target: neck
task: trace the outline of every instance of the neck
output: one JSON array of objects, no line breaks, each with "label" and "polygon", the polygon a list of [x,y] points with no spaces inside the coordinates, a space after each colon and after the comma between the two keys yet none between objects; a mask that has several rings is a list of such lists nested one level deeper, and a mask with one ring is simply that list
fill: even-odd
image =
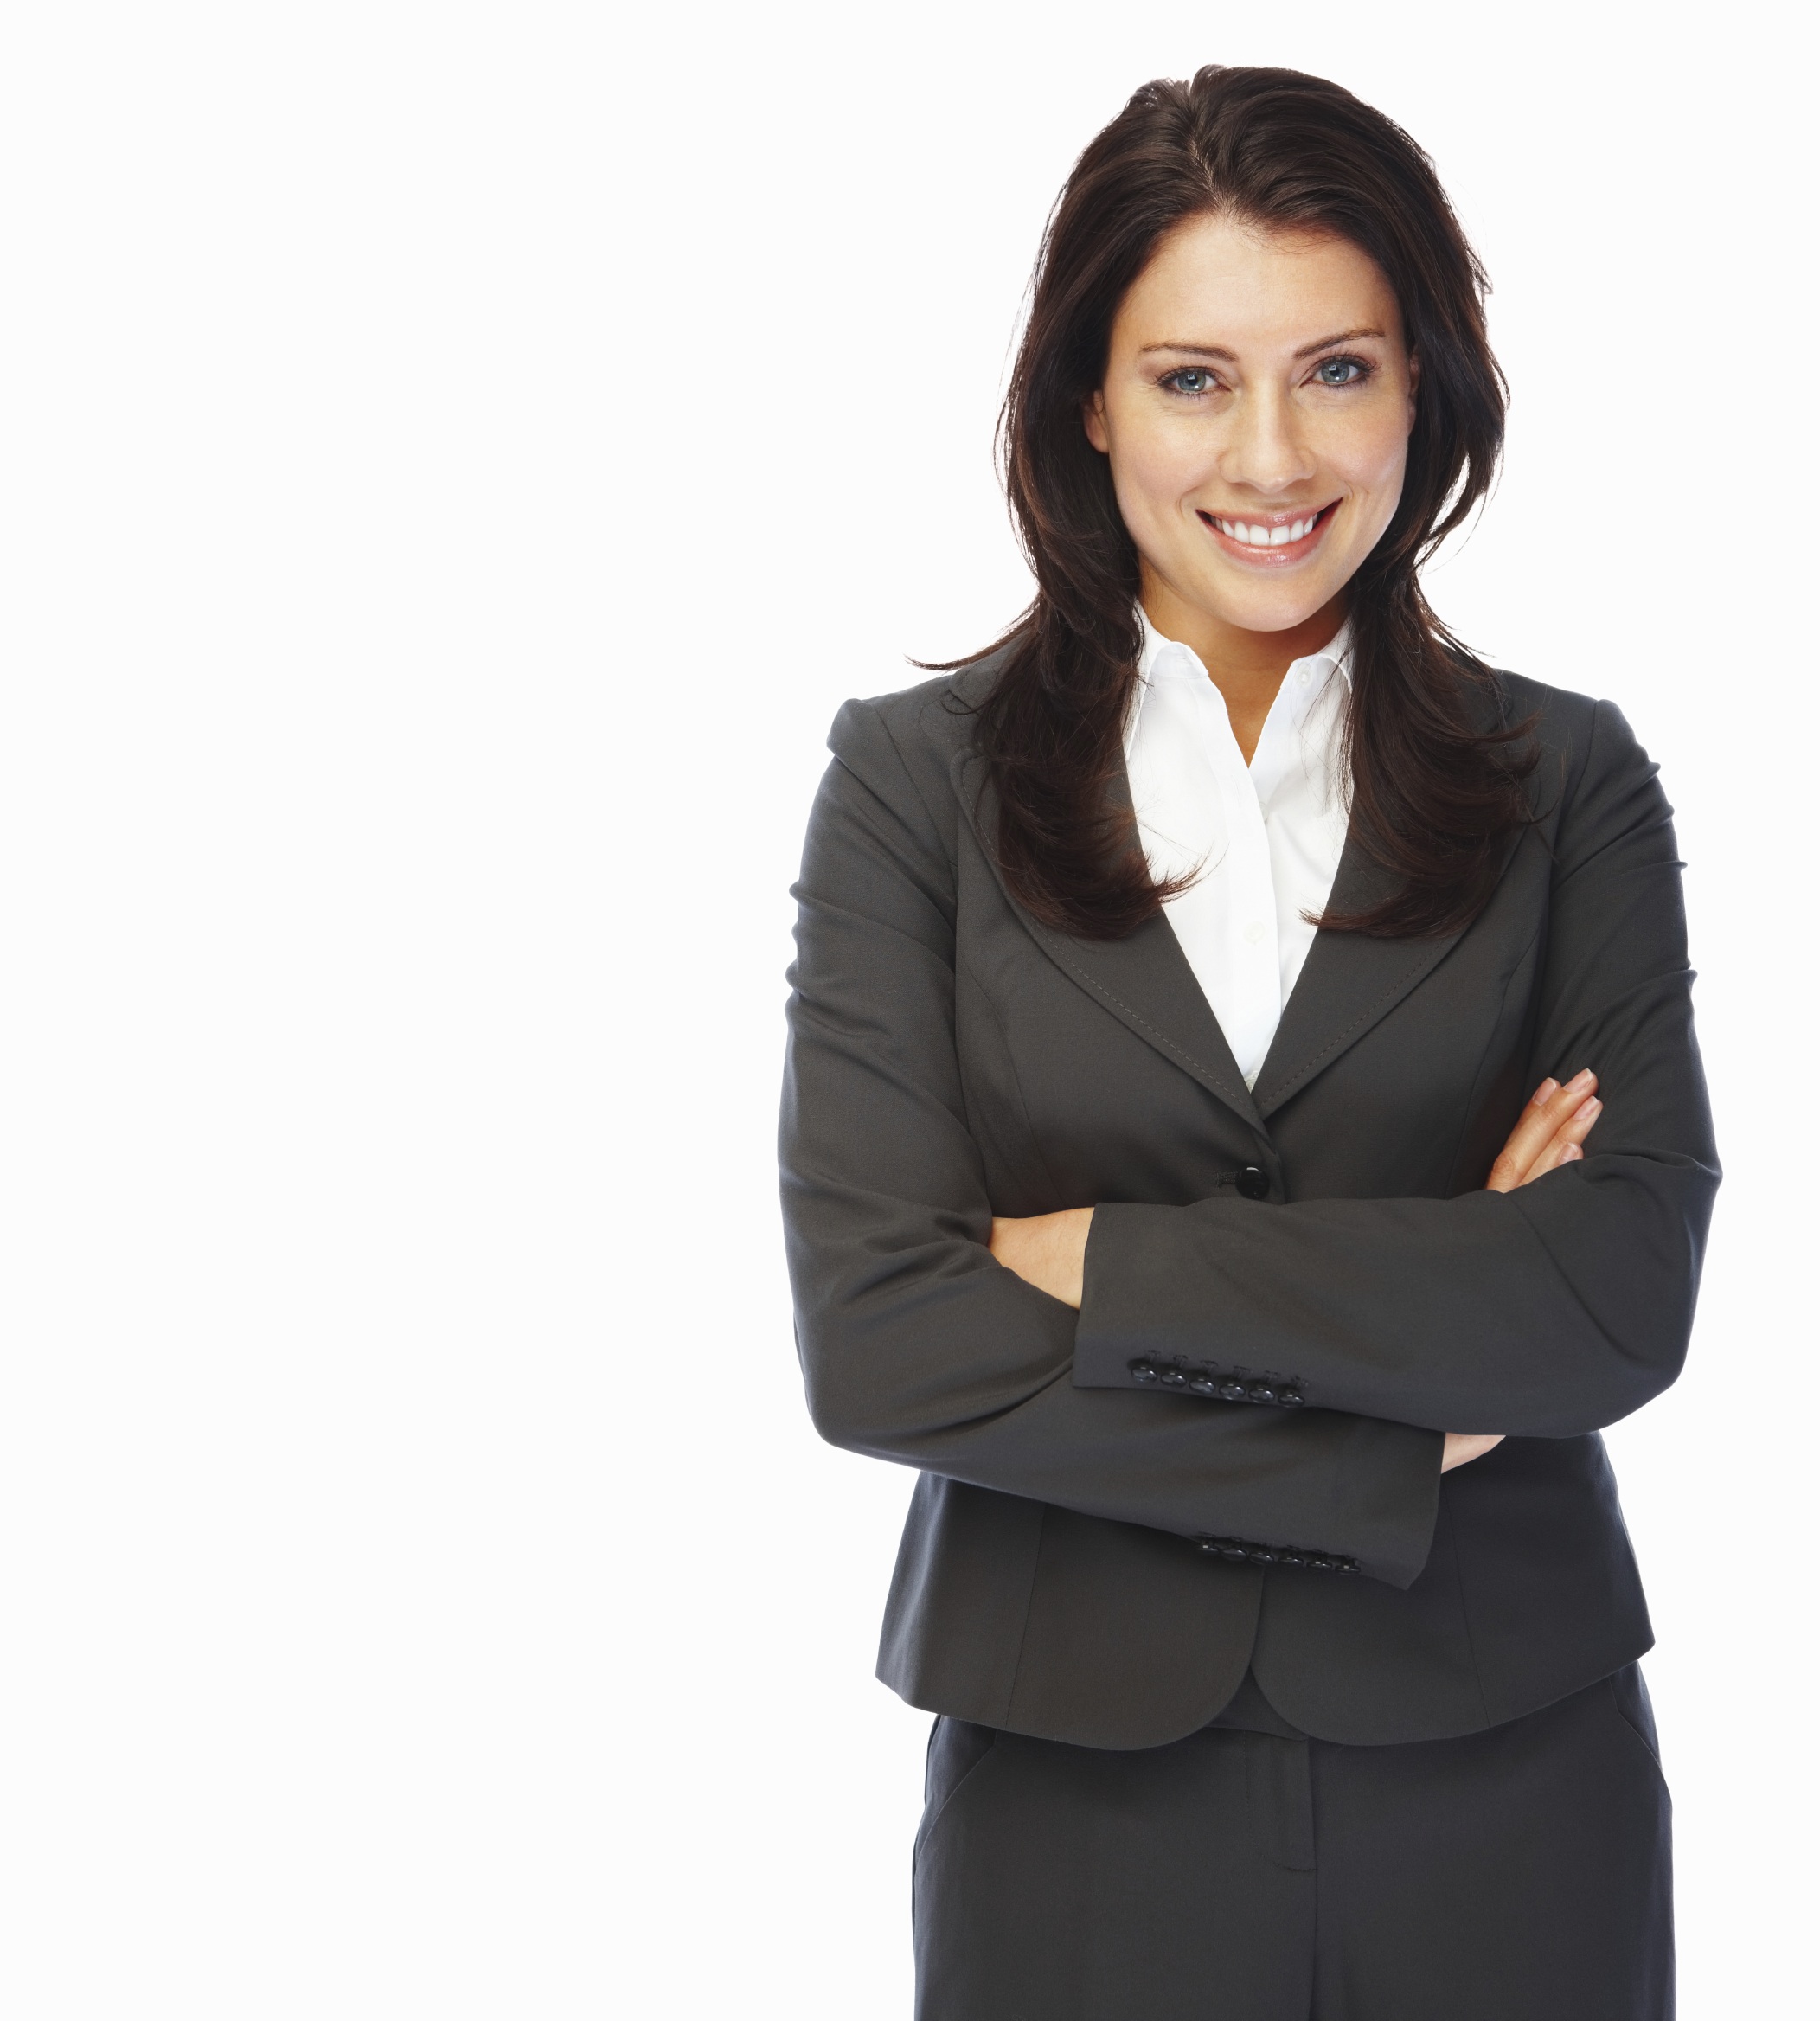
[{"label": "neck", "polygon": [[1239,628],[1184,600],[1146,565],[1141,563],[1140,592],[1144,609],[1158,632],[1194,650],[1224,699],[1234,735],[1249,764],[1265,722],[1290,664],[1330,644],[1346,616],[1343,594],[1336,597],[1300,624],[1282,631],[1256,632]]}]

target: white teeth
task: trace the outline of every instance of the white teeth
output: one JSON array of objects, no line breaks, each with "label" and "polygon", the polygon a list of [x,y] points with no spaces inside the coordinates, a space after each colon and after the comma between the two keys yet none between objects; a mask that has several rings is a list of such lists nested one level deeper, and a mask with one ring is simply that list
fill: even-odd
[{"label": "white teeth", "polygon": [[1220,531],[1240,544],[1276,547],[1291,544],[1305,537],[1314,529],[1320,515],[1317,514],[1291,522],[1272,526],[1215,517],[1214,523]]}]

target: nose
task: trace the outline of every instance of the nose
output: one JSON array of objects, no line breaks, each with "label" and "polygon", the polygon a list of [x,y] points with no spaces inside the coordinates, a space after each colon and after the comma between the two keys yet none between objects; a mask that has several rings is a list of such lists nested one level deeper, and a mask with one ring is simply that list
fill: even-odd
[{"label": "nose", "polygon": [[1246,390],[1230,415],[1230,429],[1220,461],[1220,474],[1225,481],[1268,496],[1285,493],[1314,476],[1317,461],[1300,436],[1297,410],[1283,388],[1266,385]]}]

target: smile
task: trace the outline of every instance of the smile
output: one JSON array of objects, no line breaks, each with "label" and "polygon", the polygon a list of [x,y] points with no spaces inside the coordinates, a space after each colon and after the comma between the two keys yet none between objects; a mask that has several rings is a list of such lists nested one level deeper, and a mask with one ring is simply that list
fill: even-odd
[{"label": "smile", "polygon": [[1226,552],[1253,565],[1282,566],[1301,560],[1314,550],[1336,510],[1339,500],[1317,510],[1257,521],[1216,516],[1202,510],[1197,514]]}]

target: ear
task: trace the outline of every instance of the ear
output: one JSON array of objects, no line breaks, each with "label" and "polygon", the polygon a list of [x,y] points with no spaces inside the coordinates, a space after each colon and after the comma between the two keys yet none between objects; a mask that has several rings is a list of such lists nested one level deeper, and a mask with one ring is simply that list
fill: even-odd
[{"label": "ear", "polygon": [[1102,454],[1109,454],[1110,444],[1105,421],[1105,407],[1103,391],[1096,389],[1088,401],[1083,403],[1082,416],[1086,433],[1091,445]]}]

